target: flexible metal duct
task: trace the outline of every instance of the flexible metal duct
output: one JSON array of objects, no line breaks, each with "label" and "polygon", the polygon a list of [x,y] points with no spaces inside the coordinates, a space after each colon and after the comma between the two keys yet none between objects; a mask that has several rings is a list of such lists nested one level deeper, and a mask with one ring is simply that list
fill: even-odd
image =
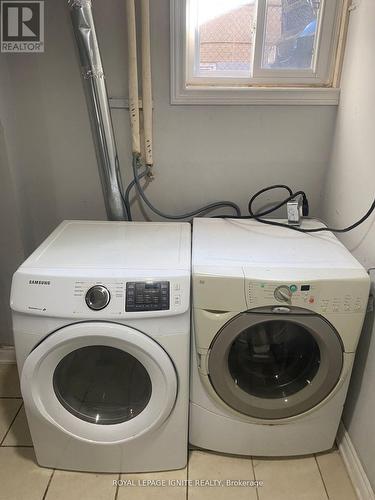
[{"label": "flexible metal duct", "polygon": [[122,189],[117,150],[108,101],[108,96],[92,12],[91,0],[68,0],[68,4],[71,10],[71,20],[78,50],[91,126],[95,147],[107,215],[109,220],[127,220],[127,215],[121,194]]}]

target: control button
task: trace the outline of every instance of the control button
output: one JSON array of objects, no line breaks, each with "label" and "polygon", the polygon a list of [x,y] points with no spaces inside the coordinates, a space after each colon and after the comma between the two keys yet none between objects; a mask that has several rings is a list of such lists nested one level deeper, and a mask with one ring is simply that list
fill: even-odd
[{"label": "control button", "polygon": [[289,287],[285,285],[284,285],[277,287],[274,292],[274,298],[280,302],[285,302],[289,303],[291,300],[292,293]]},{"label": "control button", "polygon": [[312,304],[316,301],[315,300],[314,297],[310,297],[309,299],[309,303]]},{"label": "control button", "polygon": [[174,299],[174,304],[177,305],[181,305],[181,297],[180,295],[176,295]]},{"label": "control button", "polygon": [[291,284],[289,288],[292,293],[295,293],[298,289],[298,287],[297,286],[293,284],[292,286]]},{"label": "control button", "polygon": [[179,283],[175,283],[173,288],[174,288],[175,291],[180,291],[180,285]]},{"label": "control button", "polygon": [[110,300],[110,294],[109,290],[105,287],[101,285],[95,285],[87,291],[85,298],[86,303],[89,308],[96,311],[103,309],[109,304]]}]

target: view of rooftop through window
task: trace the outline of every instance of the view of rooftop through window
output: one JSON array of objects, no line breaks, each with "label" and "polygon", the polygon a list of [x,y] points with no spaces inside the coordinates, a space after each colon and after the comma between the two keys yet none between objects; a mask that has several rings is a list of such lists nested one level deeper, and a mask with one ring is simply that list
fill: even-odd
[{"label": "view of rooftop through window", "polygon": [[[218,75],[233,74],[240,74],[247,75],[251,72],[252,68],[257,10],[257,0],[197,0],[197,58],[196,65],[197,73],[207,72]],[[313,58],[321,0],[267,0],[265,9],[264,32],[261,38],[262,47],[261,66],[265,69],[304,69],[313,67]]]}]

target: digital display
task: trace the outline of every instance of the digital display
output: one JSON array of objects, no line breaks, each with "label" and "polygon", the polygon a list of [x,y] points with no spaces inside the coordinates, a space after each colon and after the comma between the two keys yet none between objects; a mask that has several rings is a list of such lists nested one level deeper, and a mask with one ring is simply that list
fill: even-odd
[{"label": "digital display", "polygon": [[301,291],[309,291],[310,289],[310,285],[301,285]]},{"label": "digital display", "polygon": [[156,289],[160,288],[160,283],[146,283],[144,286],[144,288],[148,290],[152,289]]}]

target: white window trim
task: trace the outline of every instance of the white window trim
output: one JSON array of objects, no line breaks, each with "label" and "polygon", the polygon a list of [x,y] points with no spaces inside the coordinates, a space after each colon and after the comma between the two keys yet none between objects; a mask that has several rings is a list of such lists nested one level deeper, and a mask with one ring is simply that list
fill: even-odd
[{"label": "white window trim", "polygon": [[[245,86],[240,80],[233,85],[233,79],[229,80],[232,86],[208,85],[187,85],[187,70],[186,59],[187,55],[186,38],[186,0],[170,0],[171,60],[171,104],[192,105],[196,104],[211,105],[300,105],[337,105],[339,101],[340,90],[338,87],[306,86]],[[337,37],[337,32],[330,43],[336,45],[330,49],[332,54],[336,53]],[[222,80],[222,84],[229,83]],[[335,29],[338,33],[339,26]],[[345,22],[344,18],[341,23]]]}]

